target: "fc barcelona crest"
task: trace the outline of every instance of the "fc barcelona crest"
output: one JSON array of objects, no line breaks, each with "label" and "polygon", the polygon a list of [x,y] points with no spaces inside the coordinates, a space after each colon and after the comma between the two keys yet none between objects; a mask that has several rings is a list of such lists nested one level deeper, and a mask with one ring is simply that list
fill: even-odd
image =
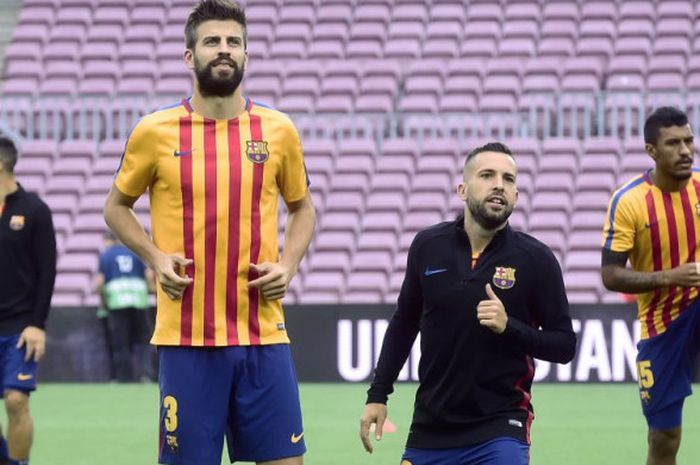
[{"label": "fc barcelona crest", "polygon": [[495,272],[493,278],[493,284],[497,287],[503,289],[509,289],[513,287],[515,283],[515,277],[516,269],[507,267],[496,267]]},{"label": "fc barcelona crest", "polygon": [[23,229],[25,224],[25,217],[22,215],[13,215],[10,219],[9,223],[9,227],[13,230],[15,231],[19,231]]},{"label": "fc barcelona crest", "polygon": [[269,157],[268,145],[268,141],[247,141],[246,152],[247,157],[251,162],[256,163],[263,163],[267,161]]}]

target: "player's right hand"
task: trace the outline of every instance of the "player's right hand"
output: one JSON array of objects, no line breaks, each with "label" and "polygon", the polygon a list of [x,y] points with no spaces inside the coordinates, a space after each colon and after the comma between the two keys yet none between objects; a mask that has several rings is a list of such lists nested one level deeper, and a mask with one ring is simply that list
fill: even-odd
[{"label": "player's right hand", "polygon": [[193,263],[193,260],[182,257],[178,255],[161,253],[153,262],[152,266],[162,289],[170,299],[177,300],[181,298],[186,288],[193,282],[192,278],[185,274],[185,268]]},{"label": "player's right hand", "polygon": [[387,417],[387,408],[385,404],[377,403],[370,403],[366,405],[360,420],[360,437],[364,447],[368,453],[373,453],[373,448],[369,436],[370,428],[372,424],[376,424],[375,433],[375,438],[377,441],[381,440],[384,423]]},{"label": "player's right hand", "polygon": [[675,285],[685,287],[696,287],[700,286],[700,262],[691,262],[679,266],[665,272],[669,285]]}]

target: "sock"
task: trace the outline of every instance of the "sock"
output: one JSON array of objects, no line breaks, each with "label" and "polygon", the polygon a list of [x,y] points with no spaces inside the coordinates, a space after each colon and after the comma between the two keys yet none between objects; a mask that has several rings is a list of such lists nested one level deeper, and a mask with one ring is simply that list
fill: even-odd
[{"label": "sock", "polygon": [[29,461],[28,459],[24,460],[16,460],[9,458],[8,463],[10,465],[29,465]]}]

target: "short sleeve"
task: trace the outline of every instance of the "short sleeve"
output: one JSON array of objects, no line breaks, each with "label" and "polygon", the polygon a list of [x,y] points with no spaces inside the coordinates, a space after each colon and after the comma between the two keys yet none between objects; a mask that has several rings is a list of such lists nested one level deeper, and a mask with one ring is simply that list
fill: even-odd
[{"label": "short sleeve", "polygon": [[603,235],[602,247],[615,252],[628,252],[634,247],[636,230],[634,210],[629,200],[630,196],[624,196],[618,192],[612,198],[607,210]]},{"label": "short sleeve", "polygon": [[281,194],[285,201],[289,203],[301,200],[306,195],[309,183],[304,162],[303,151],[301,141],[298,133],[291,120],[285,127],[286,133],[284,143],[284,156],[280,173],[278,179]]},{"label": "short sleeve", "polygon": [[150,184],[154,175],[156,159],[155,144],[157,140],[153,134],[148,129],[149,126],[147,120],[141,120],[134,128],[128,138],[124,153],[121,160],[115,176],[115,185],[120,192],[132,197],[140,197],[146,190]]}]

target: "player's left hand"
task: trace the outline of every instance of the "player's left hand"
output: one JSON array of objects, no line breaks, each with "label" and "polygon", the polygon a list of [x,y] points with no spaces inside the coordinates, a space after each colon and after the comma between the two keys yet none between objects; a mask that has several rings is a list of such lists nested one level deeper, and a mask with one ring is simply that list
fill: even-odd
[{"label": "player's left hand", "polygon": [[17,343],[16,347],[20,348],[24,345],[26,345],[25,361],[29,361],[33,357],[34,362],[39,362],[45,353],[45,331],[40,328],[32,326],[27,326],[22,332]]},{"label": "player's left hand", "polygon": [[500,334],[504,332],[507,324],[508,318],[503,304],[491,287],[488,282],[485,287],[485,288],[488,299],[480,302],[477,307],[477,317],[482,325],[487,327],[497,334]]},{"label": "player's left hand", "polygon": [[248,283],[248,288],[258,288],[261,292],[262,296],[267,300],[275,300],[283,298],[286,294],[292,275],[291,271],[279,263],[264,262],[260,264],[250,264],[251,270],[258,274],[258,278]]}]

